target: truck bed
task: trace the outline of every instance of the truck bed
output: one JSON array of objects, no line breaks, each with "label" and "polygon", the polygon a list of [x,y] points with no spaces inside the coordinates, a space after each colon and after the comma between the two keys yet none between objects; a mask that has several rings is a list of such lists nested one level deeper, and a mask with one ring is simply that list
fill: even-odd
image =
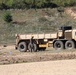
[{"label": "truck bed", "polygon": [[57,33],[48,33],[44,34],[45,33],[41,34],[20,34],[18,35],[20,39],[31,39],[33,35],[34,39],[52,39],[57,38]]}]

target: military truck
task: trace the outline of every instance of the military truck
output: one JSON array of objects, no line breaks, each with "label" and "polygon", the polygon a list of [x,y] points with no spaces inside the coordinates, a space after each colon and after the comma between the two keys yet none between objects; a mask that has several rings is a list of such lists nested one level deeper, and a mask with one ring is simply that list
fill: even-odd
[{"label": "military truck", "polygon": [[44,50],[48,47],[52,47],[51,46],[57,50],[58,49],[71,49],[75,48],[76,44],[76,29],[72,29],[72,27],[70,26],[64,26],[60,28],[57,32],[53,33],[48,33],[44,34],[46,33],[40,34],[16,34],[16,44],[15,48],[22,52],[31,51],[37,52],[35,51],[39,50]]}]

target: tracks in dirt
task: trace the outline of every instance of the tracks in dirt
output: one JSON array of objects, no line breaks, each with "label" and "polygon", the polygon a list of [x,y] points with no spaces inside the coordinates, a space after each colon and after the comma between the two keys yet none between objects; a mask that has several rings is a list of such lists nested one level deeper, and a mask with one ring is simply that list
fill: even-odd
[{"label": "tracks in dirt", "polygon": [[[2,65],[6,64],[10,64],[19,63],[34,62],[47,61],[54,60],[58,60],[71,59],[76,59],[76,50],[53,50],[52,48],[48,50],[44,51],[35,52],[29,53],[31,52],[27,52],[23,53],[25,52],[20,52],[17,50],[12,50],[11,47],[9,51],[8,49],[10,48],[6,48],[6,51],[5,48],[2,52],[6,54],[1,54],[0,57],[0,64],[4,64]],[[10,55],[9,53],[11,50],[12,54]]]}]

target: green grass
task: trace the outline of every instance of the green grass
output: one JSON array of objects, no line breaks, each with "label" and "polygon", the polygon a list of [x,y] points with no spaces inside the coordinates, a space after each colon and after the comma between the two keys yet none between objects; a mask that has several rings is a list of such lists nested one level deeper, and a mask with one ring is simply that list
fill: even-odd
[{"label": "green grass", "polygon": [[49,8],[47,9],[39,9],[35,10],[33,9],[25,10],[27,9],[23,10],[6,10],[8,11],[10,11],[13,17],[13,22],[14,22],[16,23],[12,23],[8,24],[3,21],[3,14],[7,11],[5,10],[1,11],[0,12],[0,44],[11,44],[9,43],[14,44],[15,42],[15,38],[16,40],[15,34],[19,34],[32,33],[49,33],[57,31],[59,27],[66,25],[70,25],[74,27],[75,29],[76,27],[76,21],[71,18],[71,17],[64,13],[60,14],[55,7],[55,9],[51,9]]}]

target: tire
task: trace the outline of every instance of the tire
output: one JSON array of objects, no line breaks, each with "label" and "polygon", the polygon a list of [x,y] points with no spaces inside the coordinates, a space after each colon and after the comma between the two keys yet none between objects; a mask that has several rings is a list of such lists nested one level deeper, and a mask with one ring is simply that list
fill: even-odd
[{"label": "tire", "polygon": [[70,40],[71,41],[66,41],[65,46],[66,49],[74,49],[75,47],[75,46],[74,42]]},{"label": "tire", "polygon": [[28,48],[28,49],[31,53],[32,51],[37,52],[37,44],[35,43],[31,44],[33,43],[29,43]]},{"label": "tire", "polygon": [[64,47],[64,45],[62,41],[57,41],[59,40],[55,41],[54,46],[55,49],[58,50],[65,48]]},{"label": "tire", "polygon": [[27,46],[25,42],[20,42],[18,46],[18,50],[21,52],[26,52],[27,50]]}]

